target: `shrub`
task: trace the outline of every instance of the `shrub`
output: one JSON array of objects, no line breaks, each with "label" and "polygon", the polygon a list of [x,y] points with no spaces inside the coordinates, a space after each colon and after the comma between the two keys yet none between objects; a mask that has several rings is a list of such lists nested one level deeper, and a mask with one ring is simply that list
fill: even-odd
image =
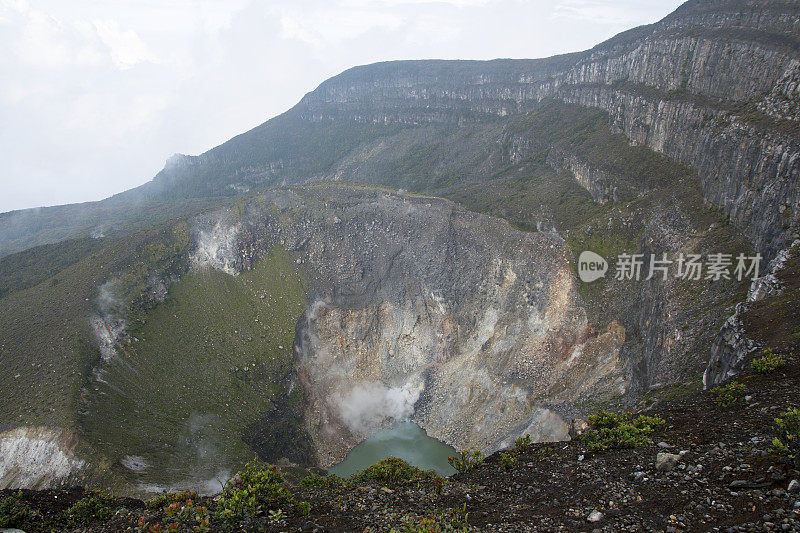
[{"label": "shrub", "polygon": [[276,509],[278,510],[273,510],[269,511],[269,519],[270,523],[282,525],[284,523],[285,515],[281,509]]},{"label": "shrub", "polygon": [[781,413],[779,417],[775,419],[775,426],[778,436],[773,440],[772,445],[773,452],[785,456],[797,466],[800,467],[800,409],[796,408],[790,408],[786,411]]},{"label": "shrub", "polygon": [[22,527],[27,519],[31,517],[32,511],[22,499],[22,493],[20,490],[17,494],[6,497],[0,504],[0,527],[5,528],[17,528]]},{"label": "shrub", "polygon": [[754,358],[751,363],[752,370],[760,374],[768,374],[786,365],[786,361],[782,356],[775,354],[769,349],[765,349],[762,356],[758,358]]},{"label": "shrub", "polygon": [[184,504],[188,501],[196,501],[198,498],[197,492],[187,491],[180,492],[164,492],[152,500],[148,501],[146,505],[148,509],[155,510],[161,509],[175,503]]},{"label": "shrub", "polygon": [[525,447],[531,444],[531,438],[530,434],[525,434],[524,437],[517,438],[515,441],[514,450],[517,451],[521,451]]},{"label": "shrub", "polygon": [[[165,520],[169,519],[173,522],[167,526],[166,531],[170,532],[174,529],[173,525],[177,528],[181,523],[199,533],[209,531],[211,517],[207,507],[200,504],[197,493],[189,491],[176,493],[164,493],[147,503],[148,509],[163,512]],[[150,531],[154,528],[164,528],[159,522],[150,527],[144,515],[138,522],[138,531]]]},{"label": "shrub", "polygon": [[511,453],[503,453],[501,456],[501,465],[504,469],[508,470],[512,470],[517,467],[518,462],[518,458],[515,454]]},{"label": "shrub", "polygon": [[335,474],[330,474],[323,476],[316,474],[312,474],[301,479],[298,485],[305,487],[328,487],[341,486],[345,484],[345,480]]},{"label": "shrub", "polygon": [[409,515],[404,516],[401,520],[403,524],[398,528],[392,528],[389,533],[432,533],[455,532],[467,532],[469,527],[467,521],[468,515],[465,504],[461,509],[449,509],[445,511],[435,511],[424,517]]},{"label": "shrub", "polygon": [[661,418],[642,415],[632,419],[630,415],[619,416],[599,409],[597,413],[588,417],[588,428],[581,437],[591,451],[600,451],[612,448],[630,448],[648,445],[652,442],[650,437],[660,429],[666,422]]},{"label": "shrub", "polygon": [[712,395],[719,406],[726,407],[739,402],[744,398],[745,388],[744,384],[735,381],[723,386],[718,386],[711,390]]},{"label": "shrub", "polygon": [[266,513],[271,510],[282,509],[285,513],[289,510],[299,515],[306,515],[311,511],[308,503],[297,500],[288,490],[281,475],[276,467],[261,467],[255,461],[250,463],[226,485],[219,499],[215,516],[222,521],[229,523],[234,523],[249,519]]},{"label": "shrub", "polygon": [[117,506],[113,500],[105,493],[101,491],[91,491],[63,512],[64,518],[68,524],[75,526],[86,526],[96,522],[104,522],[112,517]]},{"label": "shrub", "polygon": [[356,483],[373,481],[380,483],[410,483],[422,481],[433,480],[439,477],[436,473],[430,470],[425,471],[411,465],[399,458],[390,457],[382,460],[375,464],[351,476],[349,480]]},{"label": "shrub", "polygon": [[484,460],[484,456],[482,452],[478,450],[472,451],[464,451],[460,452],[459,456],[447,458],[452,467],[456,469],[460,473],[466,473],[476,468],[482,464]]}]

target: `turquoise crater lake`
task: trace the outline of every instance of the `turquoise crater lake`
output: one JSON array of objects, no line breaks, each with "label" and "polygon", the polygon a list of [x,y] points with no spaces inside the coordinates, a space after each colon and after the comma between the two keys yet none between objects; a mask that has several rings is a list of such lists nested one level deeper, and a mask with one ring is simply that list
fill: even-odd
[{"label": "turquoise crater lake", "polygon": [[344,460],[330,468],[329,472],[343,477],[347,477],[388,457],[396,457],[404,460],[408,463],[424,470],[431,469],[442,475],[448,476],[455,473],[447,458],[458,455],[454,448],[430,436],[421,428],[412,422],[402,422],[392,427],[379,431],[352,449]]}]

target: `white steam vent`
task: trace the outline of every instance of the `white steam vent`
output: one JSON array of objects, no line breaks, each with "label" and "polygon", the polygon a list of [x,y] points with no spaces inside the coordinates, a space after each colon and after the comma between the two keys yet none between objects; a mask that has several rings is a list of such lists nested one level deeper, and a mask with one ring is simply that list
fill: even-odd
[{"label": "white steam vent", "polygon": [[217,222],[212,228],[197,231],[197,248],[191,259],[193,268],[208,267],[217,269],[232,275],[236,275],[237,241],[239,225],[227,225],[222,222]]},{"label": "white steam vent", "polygon": [[344,395],[338,395],[333,398],[341,418],[351,431],[357,434],[367,435],[392,423],[405,420],[411,417],[414,412],[414,406],[420,396],[423,389],[422,384],[407,383],[399,387],[390,387],[381,382],[376,381],[357,385]]},{"label": "white steam vent", "polygon": [[0,489],[11,488],[21,488],[42,489],[56,486],[83,468],[84,462],[72,455],[76,440],[69,431],[59,428],[33,427],[19,427],[0,433]]}]

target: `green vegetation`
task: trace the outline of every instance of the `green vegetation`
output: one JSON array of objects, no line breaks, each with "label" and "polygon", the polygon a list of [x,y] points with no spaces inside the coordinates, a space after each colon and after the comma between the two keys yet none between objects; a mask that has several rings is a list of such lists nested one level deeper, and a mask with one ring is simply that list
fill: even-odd
[{"label": "green vegetation", "polygon": [[757,373],[762,374],[768,374],[786,365],[786,360],[781,356],[775,353],[770,349],[764,349],[762,357],[754,358],[751,362],[751,369]]},{"label": "green vegetation", "polygon": [[[176,476],[174,464],[181,464],[179,472],[190,473],[196,479],[215,479],[221,469],[236,469],[254,458],[253,451],[242,439],[251,424],[278,407],[287,414],[300,400],[299,389],[288,395],[293,356],[294,326],[305,307],[306,296],[302,277],[286,250],[276,246],[250,270],[234,276],[210,268],[188,273],[172,286],[165,301],[143,314],[144,323],[133,323],[129,329],[129,340],[123,344],[118,358],[111,363],[98,390],[89,396],[88,409],[81,421],[85,432],[98,448],[114,459],[130,453],[142,456],[153,467],[145,472],[153,483],[164,483]],[[286,419],[264,430],[294,450],[302,449],[285,443],[301,441],[297,420]]]},{"label": "green vegetation", "polygon": [[507,470],[512,470],[516,468],[518,464],[518,456],[525,448],[529,447],[532,441],[529,434],[525,434],[524,436],[516,439],[515,438],[514,447],[505,452],[501,453],[500,457],[501,467]]},{"label": "green vegetation", "polygon": [[51,285],[56,285],[62,281],[57,275],[66,268],[106,245],[108,241],[101,239],[83,238],[85,239],[67,240],[58,243],[35,247],[0,259],[0,298],[10,293],[32,287],[48,279]]},{"label": "green vegetation", "polygon": [[518,458],[516,454],[509,452],[501,454],[501,465],[504,469],[508,470],[512,470],[516,468],[518,464]]},{"label": "green vegetation", "polygon": [[34,513],[26,503],[22,500],[22,493],[20,490],[17,494],[9,495],[4,498],[0,503],[0,528],[22,528],[25,524],[27,520],[33,517]]},{"label": "green vegetation", "polygon": [[422,517],[414,515],[407,515],[401,518],[402,523],[399,527],[390,529],[390,533],[434,533],[457,532],[469,532],[468,515],[465,505],[458,509],[448,509],[444,511],[432,511],[426,516]]},{"label": "green vegetation", "polygon": [[642,398],[642,404],[646,406],[650,406],[657,402],[663,402],[670,401],[683,396],[699,391],[703,389],[703,384],[702,379],[697,378],[687,382],[681,382],[675,383],[650,391]]},{"label": "green vegetation", "polygon": [[737,381],[733,381],[723,386],[718,386],[712,389],[711,393],[717,404],[722,407],[726,407],[742,401],[744,398],[746,389],[745,385]]},{"label": "green vegetation", "polygon": [[359,483],[372,482],[384,484],[403,484],[416,483],[426,481],[434,481],[440,477],[432,470],[422,470],[409,464],[404,460],[393,457],[382,460],[375,464],[355,474],[348,478],[348,482],[353,483]]},{"label": "green vegetation", "polygon": [[460,452],[459,456],[447,458],[452,467],[456,469],[457,472],[462,473],[468,472],[476,468],[482,464],[485,458],[483,454],[480,450],[469,451],[464,451]]},{"label": "green vegetation", "polygon": [[[0,420],[13,421],[13,425],[50,425],[75,429],[77,413],[81,410],[81,396],[94,366],[100,357],[88,319],[96,313],[101,286],[127,271],[131,265],[144,261],[141,253],[149,246],[171,247],[176,241],[175,228],[180,222],[155,226],[129,236],[124,241],[103,239],[105,246],[91,253],[73,248],[82,246],[79,242],[69,242],[53,247],[48,253],[33,251],[31,255],[41,259],[34,268],[42,276],[47,275],[46,262],[59,263],[55,250],[59,249],[66,255],[65,264],[80,255],[84,256],[55,275],[29,287],[12,291],[0,299],[0,357],[3,361],[4,372],[0,373],[0,388],[16,401],[0,403]],[[173,256],[162,262],[140,269],[141,279],[146,281],[164,274],[163,269],[179,272],[183,257]],[[17,261],[16,256],[7,260]]]},{"label": "green vegetation", "polygon": [[652,442],[651,436],[664,426],[665,422],[662,418],[640,415],[634,419],[631,414],[619,415],[600,410],[597,413],[588,417],[589,427],[581,437],[591,451],[601,451],[613,448],[629,448],[645,446]]},{"label": "green vegetation", "polygon": [[772,450],[779,455],[784,456],[793,463],[796,467],[800,467],[800,409],[796,408],[791,408],[781,413],[779,417],[775,419],[775,428],[778,435],[772,442]]},{"label": "green vegetation", "polygon": [[147,507],[150,509],[161,509],[176,503],[184,503],[188,501],[195,501],[198,499],[198,495],[195,491],[188,491],[176,492],[165,492],[153,499],[147,502]]},{"label": "green vegetation", "polygon": [[97,522],[104,522],[111,518],[118,507],[115,501],[107,494],[101,491],[90,491],[74,504],[64,511],[63,517],[66,523],[72,526],[87,526]]},{"label": "green vegetation", "polygon": [[591,167],[601,170],[614,177],[618,197],[623,200],[632,200],[640,191],[666,187],[683,177],[692,173],[689,169],[645,147],[632,145],[624,134],[612,131],[608,115],[605,111],[585,108],[554,101],[546,101],[536,110],[512,126],[510,131],[517,133],[535,132],[537,137],[547,143],[581,156]]},{"label": "green vegetation", "polygon": [[150,290],[155,276],[181,275],[190,243],[189,230],[186,222],[179,221],[170,226],[163,228],[154,238],[142,243],[132,250],[132,256],[118,276],[109,280],[113,286],[113,297],[119,300],[114,304],[120,309],[125,310],[129,320],[143,322],[146,318],[146,313],[154,304],[150,296]]},{"label": "green vegetation", "polygon": [[240,472],[227,484],[218,501],[215,513],[215,518],[230,525],[234,525],[270,511],[279,509],[283,512],[291,512],[298,515],[306,515],[311,511],[308,503],[297,500],[286,487],[277,467],[272,466],[262,467],[253,462]]},{"label": "green vegetation", "polygon": [[531,444],[532,440],[530,434],[525,434],[524,436],[516,439],[515,438],[514,451],[519,452]]},{"label": "green vegetation", "polygon": [[333,487],[345,485],[346,480],[335,474],[330,474],[323,476],[316,474],[312,474],[301,479],[297,485],[305,487]]}]

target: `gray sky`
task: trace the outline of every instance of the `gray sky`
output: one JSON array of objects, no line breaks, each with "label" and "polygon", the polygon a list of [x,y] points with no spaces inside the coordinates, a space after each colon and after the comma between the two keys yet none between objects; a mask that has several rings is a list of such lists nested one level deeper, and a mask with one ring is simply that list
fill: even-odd
[{"label": "gray sky", "polygon": [[0,0],[0,211],[100,199],[150,180],[172,153],[198,154],[288,109],[323,80],[351,66],[391,59],[444,58],[451,59],[532,58],[585,49],[625,29],[660,19],[682,2],[669,0],[339,0]]}]

